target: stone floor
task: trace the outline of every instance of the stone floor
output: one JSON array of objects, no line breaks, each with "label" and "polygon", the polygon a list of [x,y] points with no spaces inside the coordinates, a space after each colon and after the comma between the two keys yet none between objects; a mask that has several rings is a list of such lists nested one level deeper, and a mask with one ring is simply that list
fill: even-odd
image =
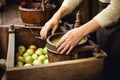
[{"label": "stone floor", "polygon": [[18,24],[23,24],[19,14],[18,6],[20,5],[17,4],[11,4],[13,5],[9,5],[5,6],[3,10],[1,10],[0,15],[0,25],[5,25]]}]

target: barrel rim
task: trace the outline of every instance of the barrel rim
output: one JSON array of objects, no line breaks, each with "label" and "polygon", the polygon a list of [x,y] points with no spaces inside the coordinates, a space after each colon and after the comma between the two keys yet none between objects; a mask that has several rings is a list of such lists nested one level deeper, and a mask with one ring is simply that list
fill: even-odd
[{"label": "barrel rim", "polygon": [[51,45],[55,47],[57,46],[51,42],[50,39],[52,37],[59,34],[62,35],[64,33],[56,33],[52,35],[51,35],[47,38],[47,42]]},{"label": "barrel rim", "polygon": [[[37,9],[29,8],[22,7],[26,5],[21,5],[17,7],[19,8],[18,9],[22,11],[42,11],[45,12],[41,9]],[[52,8],[48,10],[47,8],[46,11],[49,11],[55,9],[56,6],[54,4],[50,4],[52,5]]]}]

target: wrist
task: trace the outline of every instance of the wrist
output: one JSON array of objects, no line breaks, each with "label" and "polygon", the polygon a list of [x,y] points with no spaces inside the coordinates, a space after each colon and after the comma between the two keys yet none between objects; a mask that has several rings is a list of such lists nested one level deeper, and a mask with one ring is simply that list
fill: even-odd
[{"label": "wrist", "polygon": [[59,21],[61,18],[61,17],[59,13],[55,13],[52,18],[53,18]]},{"label": "wrist", "polygon": [[85,24],[79,27],[79,29],[83,36],[86,36],[91,33],[99,29],[100,27],[100,26],[96,20],[92,19],[92,20]]},{"label": "wrist", "polygon": [[84,37],[88,35],[89,33],[86,27],[83,26],[79,26],[81,27],[78,27],[78,31],[80,35],[80,36]]}]

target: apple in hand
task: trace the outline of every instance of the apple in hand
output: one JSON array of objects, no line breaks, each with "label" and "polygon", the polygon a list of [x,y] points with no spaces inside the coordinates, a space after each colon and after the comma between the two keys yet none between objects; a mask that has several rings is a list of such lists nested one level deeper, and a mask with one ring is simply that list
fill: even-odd
[{"label": "apple in hand", "polygon": [[23,52],[23,54],[26,50],[25,46],[21,45],[18,47],[18,52]]},{"label": "apple in hand", "polygon": [[29,46],[29,49],[33,49],[34,51],[38,48],[36,46],[32,44],[32,45]]}]

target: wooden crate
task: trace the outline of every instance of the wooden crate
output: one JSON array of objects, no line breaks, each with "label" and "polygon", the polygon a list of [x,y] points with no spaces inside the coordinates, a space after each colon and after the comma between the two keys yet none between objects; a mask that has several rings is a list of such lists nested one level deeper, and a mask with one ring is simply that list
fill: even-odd
[{"label": "wooden crate", "polygon": [[[32,28],[34,27],[28,28],[18,28],[10,27],[9,32],[9,38],[8,51],[6,63],[6,71],[4,80],[102,80],[103,67],[103,63],[104,57],[106,54],[107,53],[103,53],[105,52],[101,50],[101,52],[97,54],[104,55],[102,57],[98,57],[94,55],[92,57],[80,59],[74,60],[63,61],[50,63],[48,64],[44,64],[35,66],[23,67],[15,67],[15,54],[16,46],[18,46],[20,44],[25,44],[23,45],[27,46],[34,43],[35,44],[40,47],[44,47],[46,45],[46,41],[40,40],[36,40],[34,36],[31,32],[31,30],[39,34],[39,32],[41,28]],[[96,54],[98,53],[94,53]]]}]

